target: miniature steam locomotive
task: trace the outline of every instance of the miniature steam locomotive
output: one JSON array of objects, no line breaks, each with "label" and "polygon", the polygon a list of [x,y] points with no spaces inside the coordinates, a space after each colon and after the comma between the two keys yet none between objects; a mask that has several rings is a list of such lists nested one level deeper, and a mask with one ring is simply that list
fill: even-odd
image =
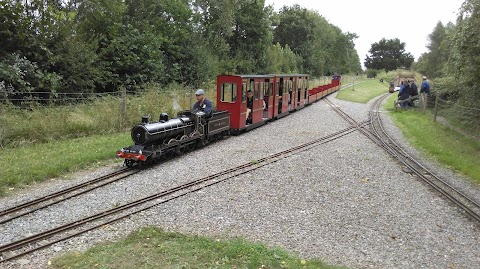
[{"label": "miniature steam locomotive", "polygon": [[179,155],[185,152],[204,145],[229,134],[230,124],[230,117],[228,111],[215,111],[209,119],[202,111],[197,112],[184,111],[177,114],[177,118],[170,118],[166,113],[162,113],[158,122],[149,123],[149,117],[142,117],[142,123],[132,128],[131,133],[131,138],[135,144],[124,148],[117,152],[117,156],[125,159],[125,165],[131,167],[135,165],[142,166],[145,164],[150,164],[172,156],[176,154]]}]

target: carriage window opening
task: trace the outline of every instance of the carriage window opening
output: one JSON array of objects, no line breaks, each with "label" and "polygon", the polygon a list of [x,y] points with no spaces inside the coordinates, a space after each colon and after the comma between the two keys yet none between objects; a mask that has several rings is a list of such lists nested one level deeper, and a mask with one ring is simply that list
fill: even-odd
[{"label": "carriage window opening", "polygon": [[244,83],[242,85],[242,102],[245,102],[246,100],[247,85],[248,84]]},{"label": "carriage window opening", "polygon": [[274,86],[273,82],[270,82],[269,84],[269,88],[268,91],[270,97],[273,93],[273,84]]},{"label": "carriage window opening", "polygon": [[221,89],[221,101],[224,102],[231,103],[235,103],[237,98],[237,85],[234,83],[223,83]]},{"label": "carriage window opening", "polygon": [[276,96],[279,96],[280,94],[280,83],[281,82],[277,81],[276,86]]},{"label": "carriage window opening", "polygon": [[259,83],[255,83],[254,96],[254,100],[258,100],[259,99],[260,91],[259,87]]},{"label": "carriage window opening", "polygon": [[263,93],[264,96],[268,96],[270,95],[269,90],[269,83],[268,81],[264,83],[264,93],[263,91],[264,95]]}]

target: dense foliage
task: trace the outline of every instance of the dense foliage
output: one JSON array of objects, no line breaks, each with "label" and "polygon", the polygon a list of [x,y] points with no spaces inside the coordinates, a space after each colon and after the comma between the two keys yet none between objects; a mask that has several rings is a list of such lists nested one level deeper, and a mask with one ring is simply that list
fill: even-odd
[{"label": "dense foliage", "polygon": [[194,86],[200,85],[223,73],[263,73],[302,72],[314,75],[326,75],[336,72],[343,73],[360,71],[359,59],[354,47],[355,34],[344,33],[337,27],[330,24],[316,12],[295,6],[284,7],[278,14],[262,0],[39,0],[0,0],[0,91],[21,92],[39,91],[44,92],[104,92],[115,91],[122,85],[134,91],[151,82],[162,84],[178,83]]},{"label": "dense foliage", "polygon": [[275,22],[274,41],[285,47],[288,45],[296,55],[300,56],[302,71],[316,76],[340,73],[356,72],[361,70],[360,61],[353,42],[358,36],[351,33],[343,33],[339,28],[328,23],[327,20],[316,12],[302,8],[298,4],[291,7],[283,7],[280,11]]},{"label": "dense foliage", "polygon": [[373,43],[369,51],[370,55],[367,55],[364,64],[366,68],[371,69],[376,69],[378,70],[383,69],[387,72],[395,70],[399,68],[409,69],[414,61],[414,56],[410,53],[405,51],[405,43],[400,41],[398,38],[392,39],[388,39],[382,38],[379,42]]},{"label": "dense foliage", "polygon": [[444,99],[455,102],[457,110],[452,117],[460,117],[459,113],[463,114],[462,121],[470,125],[475,125],[479,128],[480,116],[480,14],[480,0],[465,0],[461,7],[456,23],[450,23],[443,25],[440,21],[429,36],[428,52],[421,55],[418,62],[415,66],[418,71],[428,76],[434,83],[434,91]]}]

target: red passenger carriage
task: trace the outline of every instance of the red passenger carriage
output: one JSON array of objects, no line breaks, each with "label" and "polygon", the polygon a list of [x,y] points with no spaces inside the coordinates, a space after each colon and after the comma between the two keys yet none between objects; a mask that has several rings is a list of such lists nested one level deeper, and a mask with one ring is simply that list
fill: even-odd
[{"label": "red passenger carriage", "polygon": [[[268,119],[269,110],[267,107],[267,118],[264,120],[264,99],[265,93],[273,91],[273,76],[265,75],[222,75],[217,77],[217,110],[228,110],[231,115],[230,127],[232,133],[237,133],[244,130],[248,130],[263,125]],[[250,89],[253,93],[253,106],[251,114],[251,124],[247,125],[247,93]],[[267,98],[267,104],[271,103],[269,98]],[[269,111],[273,114],[273,109]]]},{"label": "red passenger carriage", "polygon": [[[292,111],[300,109],[308,103],[308,80],[309,76],[304,74],[288,75],[280,75],[271,74],[267,75],[221,75],[217,77],[217,110],[228,110],[231,115],[230,125],[232,133],[237,133],[255,128],[264,124],[269,120],[280,118],[287,115]],[[247,93],[250,89],[253,93],[253,108],[251,114],[251,121],[247,122]]]}]

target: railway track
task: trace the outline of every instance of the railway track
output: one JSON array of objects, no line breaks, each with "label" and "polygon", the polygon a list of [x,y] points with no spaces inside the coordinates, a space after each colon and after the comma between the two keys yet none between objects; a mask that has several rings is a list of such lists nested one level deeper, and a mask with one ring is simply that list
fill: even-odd
[{"label": "railway track", "polygon": [[167,202],[230,179],[234,178],[291,156],[335,140],[351,133],[369,124],[366,120],[356,126],[350,126],[345,129],[315,140],[289,149],[254,161],[249,162],[233,168],[174,187],[157,193],[95,214],[25,238],[0,246],[0,263],[18,258],[25,255],[39,250],[60,242],[115,222],[126,218],[130,216]]},{"label": "railway track", "polygon": [[26,215],[36,211],[86,193],[98,188],[102,187],[125,178],[130,176],[139,172],[141,170],[125,168],[114,172],[82,183],[62,190],[60,191],[43,196],[30,201],[7,208],[0,211],[0,224],[4,224],[15,219]]},{"label": "railway track", "polygon": [[[428,169],[399,146],[392,137],[388,134],[384,128],[382,120],[380,116],[380,104],[390,95],[386,94],[379,98],[373,103],[372,108],[369,113],[369,120],[371,121],[370,130],[361,126],[358,130],[386,151],[395,158],[414,174],[421,179],[435,190],[451,201],[461,209],[474,220],[480,223],[480,205],[465,195],[454,187],[443,180]],[[352,125],[359,125],[356,121],[326,98],[324,100],[343,118]]]}]

